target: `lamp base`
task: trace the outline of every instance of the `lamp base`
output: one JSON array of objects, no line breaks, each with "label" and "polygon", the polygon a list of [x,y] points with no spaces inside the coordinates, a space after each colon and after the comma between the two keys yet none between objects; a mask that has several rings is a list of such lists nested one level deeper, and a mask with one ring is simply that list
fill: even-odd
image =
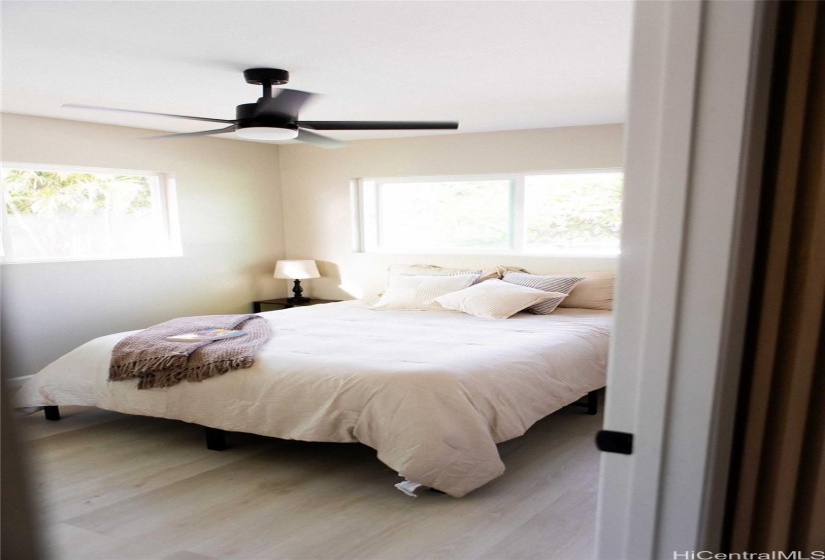
[{"label": "lamp base", "polygon": [[300,283],[300,279],[295,279],[294,282],[293,292],[294,296],[286,299],[289,304],[305,304],[310,302],[310,298],[306,297],[303,297],[303,290]]}]

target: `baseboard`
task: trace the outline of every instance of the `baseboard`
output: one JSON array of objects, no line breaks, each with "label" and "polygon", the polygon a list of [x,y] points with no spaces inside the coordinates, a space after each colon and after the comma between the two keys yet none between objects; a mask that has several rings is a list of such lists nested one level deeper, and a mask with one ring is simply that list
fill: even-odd
[{"label": "baseboard", "polygon": [[15,377],[4,380],[4,385],[8,388],[18,388],[22,386],[27,380],[33,377],[33,375],[28,375],[24,376]]}]

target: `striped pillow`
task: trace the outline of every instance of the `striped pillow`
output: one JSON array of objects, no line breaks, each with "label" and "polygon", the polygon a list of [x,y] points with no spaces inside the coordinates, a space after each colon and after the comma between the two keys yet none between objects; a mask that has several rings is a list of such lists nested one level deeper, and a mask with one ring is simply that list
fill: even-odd
[{"label": "striped pillow", "polygon": [[[573,287],[584,279],[584,277],[572,276],[543,276],[513,272],[505,275],[503,281],[522,286],[543,290],[547,292],[556,292],[564,294],[569,294]],[[527,311],[537,314],[550,314],[555,310],[564,298],[562,297],[556,297],[536,304],[528,308]]]},{"label": "striped pillow", "polygon": [[443,310],[438,304],[432,301],[439,296],[466,288],[475,282],[478,278],[477,274],[421,275],[395,274],[390,276],[388,285],[386,290],[379,300],[372,308],[382,310]]},{"label": "striped pillow", "polygon": [[437,303],[447,309],[458,311],[484,318],[493,318],[500,319],[507,318],[530,306],[549,299],[563,299],[567,294],[545,291],[504,282],[497,279],[491,279],[456,292],[446,294],[435,299]]}]

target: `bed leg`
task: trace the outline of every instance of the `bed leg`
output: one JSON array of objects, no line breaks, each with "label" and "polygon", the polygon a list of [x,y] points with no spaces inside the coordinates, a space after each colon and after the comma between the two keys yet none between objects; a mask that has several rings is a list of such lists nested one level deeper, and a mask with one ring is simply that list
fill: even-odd
[{"label": "bed leg", "polygon": [[587,414],[592,415],[596,415],[598,412],[599,390],[588,392],[586,404],[586,408]]},{"label": "bed leg", "polygon": [[206,444],[207,449],[217,451],[222,451],[227,449],[228,445],[225,431],[220,429],[204,427]]},{"label": "bed leg", "polygon": [[45,419],[51,421],[57,421],[61,419],[59,408],[58,406],[44,406],[43,410],[44,410]]}]

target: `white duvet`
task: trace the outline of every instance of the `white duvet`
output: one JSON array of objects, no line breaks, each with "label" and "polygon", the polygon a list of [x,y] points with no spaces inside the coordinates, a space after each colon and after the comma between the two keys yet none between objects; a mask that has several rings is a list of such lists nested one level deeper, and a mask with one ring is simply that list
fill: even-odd
[{"label": "white duvet", "polygon": [[495,444],[522,435],[534,422],[604,385],[611,319],[610,312],[561,308],[546,316],[521,313],[507,320],[485,319],[450,311],[376,311],[354,301],[261,313],[271,324],[273,337],[258,351],[255,366],[197,383],[185,382],[167,389],[137,390],[135,381],[107,381],[109,360],[114,343],[130,333],[119,333],[92,340],[53,362],[27,382],[18,395],[18,406],[84,405],[133,414],[176,419],[216,428],[305,441],[360,442],[377,450],[379,459],[408,479],[459,497],[502,474],[504,469]]}]

